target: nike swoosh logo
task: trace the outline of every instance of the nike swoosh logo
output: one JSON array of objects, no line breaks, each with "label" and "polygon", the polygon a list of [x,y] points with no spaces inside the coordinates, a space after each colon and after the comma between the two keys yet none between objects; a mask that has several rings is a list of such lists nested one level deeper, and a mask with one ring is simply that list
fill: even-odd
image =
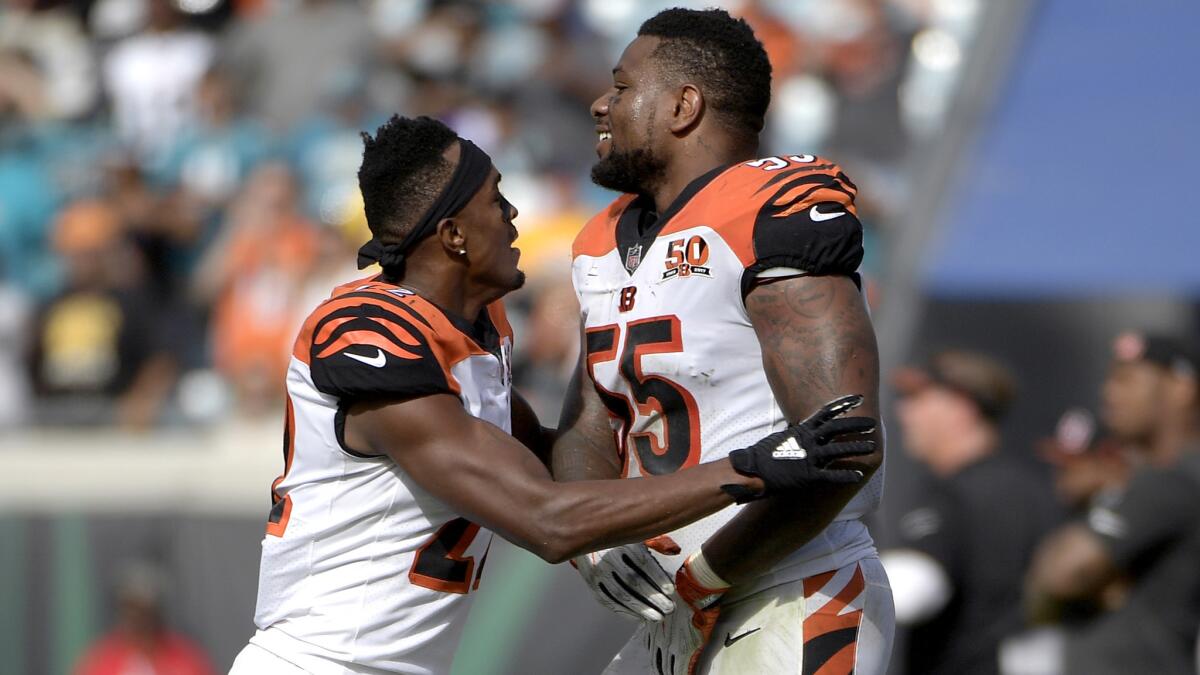
[{"label": "nike swoosh logo", "polygon": [[347,352],[343,352],[344,355],[350,358],[376,368],[382,368],[386,363],[386,356],[382,349],[377,347],[377,353],[373,358]]},{"label": "nike swoosh logo", "polygon": [[727,632],[724,642],[724,646],[727,648],[739,640],[740,640],[762,629],[760,628],[756,628],[735,636],[737,637],[732,637]]},{"label": "nike swoosh logo", "polygon": [[815,222],[820,222],[830,220],[845,215],[844,211],[824,213],[819,210],[819,205],[814,205],[809,212],[811,220]]}]

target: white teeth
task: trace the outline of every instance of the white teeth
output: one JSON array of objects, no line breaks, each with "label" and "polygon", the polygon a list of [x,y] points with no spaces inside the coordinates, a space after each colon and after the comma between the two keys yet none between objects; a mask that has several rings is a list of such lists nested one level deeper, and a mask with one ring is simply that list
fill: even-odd
[{"label": "white teeth", "polygon": [[611,133],[607,132],[601,132],[598,134],[600,142],[601,141],[611,140]]}]

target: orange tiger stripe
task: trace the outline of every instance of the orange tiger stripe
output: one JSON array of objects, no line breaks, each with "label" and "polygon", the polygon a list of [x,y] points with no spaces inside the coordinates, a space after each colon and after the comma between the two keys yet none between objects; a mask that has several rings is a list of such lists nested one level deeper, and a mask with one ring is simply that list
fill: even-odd
[{"label": "orange tiger stripe", "polygon": [[[803,634],[806,642],[812,639],[833,631],[858,626],[862,609],[840,614],[853,600],[860,596],[865,588],[865,580],[860,567],[856,567],[854,574],[850,580],[835,597],[831,598],[826,604],[806,618],[803,625]],[[809,598],[809,579],[805,579],[805,596]]]},{"label": "orange tiger stripe", "polygon": [[361,331],[348,331],[317,354],[317,358],[325,358],[350,346],[363,344],[375,346],[397,357],[408,360],[415,360],[422,357],[404,349],[379,333],[359,330]]},{"label": "orange tiger stripe", "polygon": [[[803,625],[805,659],[821,656],[809,652],[809,644],[814,640],[835,631],[853,629],[853,633],[847,636],[850,641],[839,648],[822,663],[804,663],[804,672],[816,675],[847,675],[854,672],[857,650],[857,637],[863,611],[859,609],[842,614],[843,610],[865,590],[865,579],[860,566],[856,565],[854,573],[845,586],[832,598],[805,619]],[[806,600],[811,600],[831,582],[837,572],[827,572],[804,580],[804,593]]]},{"label": "orange tiger stripe", "polygon": [[[822,202],[835,202],[843,206],[852,214],[857,215],[854,205],[844,193],[833,188],[823,187],[816,190],[803,200],[797,201],[773,217],[783,218],[802,211]],[[781,199],[778,203],[782,204],[787,202]]]}]

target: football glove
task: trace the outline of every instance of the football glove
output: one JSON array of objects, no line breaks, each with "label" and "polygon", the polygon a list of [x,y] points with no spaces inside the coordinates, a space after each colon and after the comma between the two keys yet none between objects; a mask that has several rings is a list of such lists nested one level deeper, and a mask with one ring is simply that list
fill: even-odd
[{"label": "football glove", "polygon": [[571,561],[601,605],[622,616],[653,622],[660,621],[675,609],[675,604],[671,598],[675,588],[670,576],[650,553],[651,549],[667,555],[677,555],[681,549],[669,537],[659,536],[642,543],[627,545],[577,556]]},{"label": "football glove", "polygon": [[764,483],[763,492],[755,493],[739,485],[722,486],[739,504],[784,492],[795,491],[816,483],[832,483],[851,484],[863,481],[864,473],[851,469],[830,469],[828,464],[837,460],[869,454],[875,450],[875,442],[871,440],[832,442],[842,436],[869,433],[875,429],[877,421],[866,417],[835,418],[862,404],[863,396],[849,395],[830,401],[810,417],[781,431],[769,435],[747,448],[731,451],[729,457],[735,471],[743,475],[759,477]]},{"label": "football glove", "polygon": [[691,570],[690,559],[678,569],[675,578],[675,591],[673,598],[677,610],[658,624],[648,625],[647,646],[650,652],[652,671],[658,675],[693,675],[701,655],[711,636],[720,614],[719,600],[728,588],[706,588],[697,581]]}]

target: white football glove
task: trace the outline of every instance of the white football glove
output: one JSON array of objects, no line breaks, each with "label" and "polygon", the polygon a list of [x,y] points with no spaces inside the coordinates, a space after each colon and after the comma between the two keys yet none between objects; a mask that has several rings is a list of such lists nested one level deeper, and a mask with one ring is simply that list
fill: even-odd
[{"label": "white football glove", "polygon": [[672,599],[675,589],[672,579],[653,556],[648,545],[661,553],[678,554],[679,547],[667,537],[657,537],[644,543],[632,544],[582,555],[571,560],[600,604],[618,614],[634,619],[655,622],[661,621],[676,608]]},{"label": "white football glove", "polygon": [[651,663],[651,672],[657,675],[693,675],[705,647],[709,641],[720,614],[719,600],[728,588],[707,588],[697,581],[689,566],[691,559],[676,572],[675,582],[676,592],[672,597],[679,610],[659,623],[647,625],[647,642]]}]

